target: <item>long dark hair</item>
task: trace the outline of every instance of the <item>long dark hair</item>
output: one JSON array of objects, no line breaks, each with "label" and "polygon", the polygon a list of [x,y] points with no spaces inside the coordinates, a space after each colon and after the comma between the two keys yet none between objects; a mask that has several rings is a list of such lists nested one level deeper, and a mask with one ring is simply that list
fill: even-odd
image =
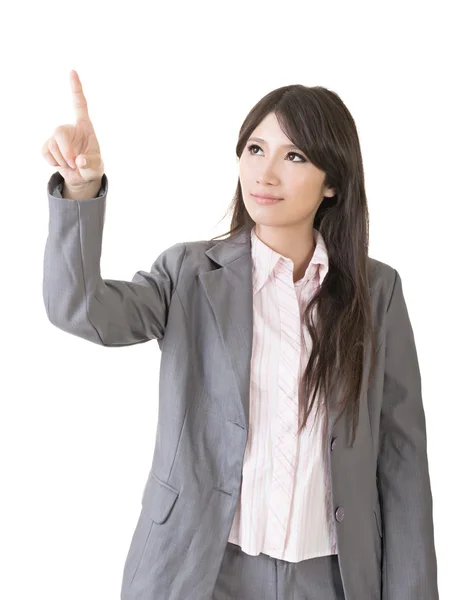
[{"label": "long dark hair", "polygon": [[[329,268],[321,286],[308,304],[303,315],[312,340],[312,351],[300,384],[299,395],[299,433],[305,426],[319,393],[326,415],[326,424],[329,417],[328,397],[333,386],[340,382],[343,388],[343,394],[338,404],[339,416],[346,408],[353,417],[352,445],[356,434],[367,337],[371,342],[372,365],[367,384],[374,374],[376,345],[369,280],[368,239],[369,218],[360,145],[355,122],[346,106],[336,93],[320,86],[310,87],[297,84],[278,88],[267,94],[251,109],[241,126],[235,154],[240,157],[252,132],[270,112],[275,114],[285,135],[301,150],[315,166],[325,172],[324,185],[335,189],[334,197],[325,197],[318,208],[313,225],[322,235],[328,252]],[[246,211],[239,178],[235,194],[226,214],[232,213],[230,230],[212,239],[228,236],[224,241],[230,240],[243,231],[250,231],[256,224]]]}]

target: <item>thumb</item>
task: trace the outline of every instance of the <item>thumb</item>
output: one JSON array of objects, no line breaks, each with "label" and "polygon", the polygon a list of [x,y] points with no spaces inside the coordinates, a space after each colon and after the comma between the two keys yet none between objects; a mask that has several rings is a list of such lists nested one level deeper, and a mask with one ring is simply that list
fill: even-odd
[{"label": "thumb", "polygon": [[87,163],[87,158],[84,156],[86,155],[80,154],[75,160],[76,165],[81,168],[85,167]]},{"label": "thumb", "polygon": [[102,168],[102,160],[100,154],[88,154],[87,155],[81,154],[76,157],[75,162],[77,166],[81,171],[83,169],[88,170],[92,170],[97,171]]}]

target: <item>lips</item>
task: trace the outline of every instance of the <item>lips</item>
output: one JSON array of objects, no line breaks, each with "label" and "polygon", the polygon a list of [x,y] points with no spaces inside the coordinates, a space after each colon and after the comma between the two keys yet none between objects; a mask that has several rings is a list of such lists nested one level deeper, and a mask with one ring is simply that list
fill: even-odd
[{"label": "lips", "polygon": [[274,195],[260,193],[258,194],[251,194],[254,196],[258,198],[268,199],[281,200],[282,200],[282,198]]},{"label": "lips", "polygon": [[257,203],[263,205],[268,205],[277,204],[283,200],[282,198],[274,197],[270,195],[261,195],[251,194]]}]

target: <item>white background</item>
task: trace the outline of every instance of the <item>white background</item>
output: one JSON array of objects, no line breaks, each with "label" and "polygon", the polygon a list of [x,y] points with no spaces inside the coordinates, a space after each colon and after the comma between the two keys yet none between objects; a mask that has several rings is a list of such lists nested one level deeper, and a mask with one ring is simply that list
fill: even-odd
[{"label": "white background", "polygon": [[311,2],[138,2],[43,1],[8,4],[0,12],[1,90],[1,239],[0,243],[2,340],[0,444],[1,464],[0,529],[1,597],[10,600],[30,598],[108,600],[119,598],[122,570],[139,511],[143,487],[150,467],[157,422],[160,351],[156,342],[108,349],[60,331],[48,321],[42,299],[42,262],[48,227],[47,183],[54,170],[41,156],[42,145],[58,125],[74,121],[69,80],[71,68],[79,73],[102,151],[109,187],[101,267],[104,278],[130,280],[138,269],[148,269],[160,252],[176,242],[211,238],[228,230],[229,219],[220,222],[234,194],[238,175],[235,148],[239,126],[252,105],[273,88],[293,83],[326,86],[339,94],[355,118],[361,141],[370,214],[370,255],[396,268],[400,273],[417,344],[426,417],[440,594],[442,600],[464,597],[467,590],[468,499],[467,495],[468,343],[468,146],[467,19],[463,18],[465,2]]}]

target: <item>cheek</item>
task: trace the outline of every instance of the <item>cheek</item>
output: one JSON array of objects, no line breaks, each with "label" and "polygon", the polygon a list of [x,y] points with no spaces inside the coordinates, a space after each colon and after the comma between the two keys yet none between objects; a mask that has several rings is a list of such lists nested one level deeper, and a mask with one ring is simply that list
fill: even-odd
[{"label": "cheek", "polygon": [[249,172],[249,170],[245,168],[240,168],[239,171],[239,179],[241,188],[243,192],[245,192],[249,190],[251,184],[252,176]]},{"label": "cheek", "polygon": [[291,193],[291,197],[301,199],[301,204],[310,208],[314,208],[318,202],[318,196],[320,192],[320,183],[314,178],[309,177],[299,178],[298,177],[288,182],[290,183],[289,190]]},{"label": "cheek", "polygon": [[306,182],[295,180],[291,180],[285,187],[285,192],[287,199],[289,199],[291,205],[297,208],[309,206],[312,204],[312,191]]}]

